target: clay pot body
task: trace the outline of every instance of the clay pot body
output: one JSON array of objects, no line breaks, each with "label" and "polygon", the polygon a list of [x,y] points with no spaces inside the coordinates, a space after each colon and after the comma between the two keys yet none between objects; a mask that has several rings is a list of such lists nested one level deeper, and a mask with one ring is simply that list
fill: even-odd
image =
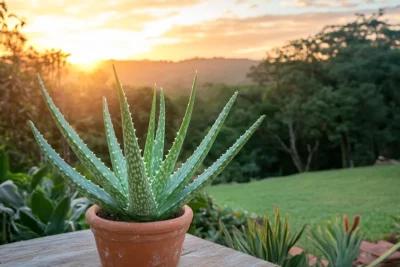
[{"label": "clay pot body", "polygon": [[138,223],[112,221],[101,218],[96,214],[102,209],[94,204],[86,213],[86,219],[94,235],[102,266],[105,267],[116,267],[135,266],[139,267],[156,266],[177,266],[179,261],[186,232],[189,228],[193,217],[193,212],[188,205],[183,207],[184,213],[179,217],[172,219],[163,221]]}]

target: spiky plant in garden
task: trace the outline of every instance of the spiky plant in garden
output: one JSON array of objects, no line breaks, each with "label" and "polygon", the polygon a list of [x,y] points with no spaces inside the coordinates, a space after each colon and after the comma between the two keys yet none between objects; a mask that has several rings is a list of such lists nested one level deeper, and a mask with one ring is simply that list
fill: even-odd
[{"label": "spiky plant in garden", "polygon": [[39,76],[39,82],[47,105],[53,118],[64,137],[78,158],[94,176],[94,183],[85,178],[66,163],[51,147],[36,128],[32,122],[30,122],[34,135],[41,149],[49,162],[56,167],[66,180],[76,187],[81,193],[108,212],[118,214],[127,220],[144,221],[155,221],[168,218],[178,211],[217,176],[218,176],[251,136],[263,120],[264,116],[260,117],[221,157],[192,182],[192,178],[208,153],[237,96],[236,92],[223,109],[208,133],[194,152],[179,169],[174,172],[175,166],[182,147],[189,124],[194,104],[196,89],[197,73],[195,76],[188,106],[179,130],[170,150],[164,159],[165,109],[163,90],[160,94],[160,109],[157,129],[155,134],[156,90],[154,93],[146,142],[143,157],[139,147],[127,100],[121,84],[114,67],[114,73],[118,89],[123,129],[124,149],[123,153],[116,138],[105,98],[103,107],[105,127],[113,171],[94,155],[69,125],[53,102]]},{"label": "spiky plant in garden", "polygon": [[263,218],[262,224],[249,217],[248,220],[247,226],[243,226],[239,229],[234,226],[232,228],[232,232],[228,231],[228,228],[220,221],[220,228],[225,240],[227,246],[234,249],[267,261],[277,264],[282,267],[307,266],[308,262],[305,253],[294,256],[290,256],[289,253],[290,249],[296,244],[304,232],[305,227],[304,225],[300,231],[293,233],[290,230],[288,218],[282,219],[279,207],[274,209],[274,219],[270,218],[265,214]]},{"label": "spiky plant in garden", "polygon": [[323,256],[329,262],[328,267],[351,267],[356,259],[359,252],[363,236],[360,232],[360,215],[354,215],[352,225],[349,224],[348,216],[344,215],[342,221],[336,216],[333,221],[329,221],[324,227],[319,227],[311,231],[311,240],[315,247]]}]

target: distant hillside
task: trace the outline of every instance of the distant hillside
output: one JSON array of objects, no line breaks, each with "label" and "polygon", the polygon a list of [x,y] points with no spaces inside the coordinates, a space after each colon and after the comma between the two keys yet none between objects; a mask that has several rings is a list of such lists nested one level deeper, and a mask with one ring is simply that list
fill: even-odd
[{"label": "distant hillside", "polygon": [[248,84],[252,82],[246,76],[251,66],[258,64],[258,61],[246,59],[232,59],[214,58],[212,59],[193,59],[176,62],[162,61],[152,61],[146,60],[136,61],[132,60],[126,61],[115,61],[111,60],[102,62],[99,67],[107,72],[111,72],[112,64],[115,64],[120,78],[123,83],[135,86],[153,86],[155,82],[158,87],[163,87],[166,91],[171,92],[183,89],[190,89],[196,69],[198,72],[198,84],[213,83],[238,84]]}]

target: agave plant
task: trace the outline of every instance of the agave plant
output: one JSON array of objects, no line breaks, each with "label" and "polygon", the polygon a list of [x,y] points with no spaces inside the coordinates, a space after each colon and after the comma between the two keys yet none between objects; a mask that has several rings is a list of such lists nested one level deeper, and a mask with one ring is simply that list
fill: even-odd
[{"label": "agave plant", "polygon": [[32,122],[30,122],[34,135],[41,149],[49,162],[56,167],[63,177],[74,186],[85,196],[108,212],[118,214],[126,220],[145,221],[156,221],[168,218],[178,211],[217,176],[218,176],[251,136],[263,120],[264,116],[260,117],[221,157],[192,182],[192,178],[208,153],[237,96],[237,91],[223,109],[208,133],[194,152],[179,169],[175,171],[175,166],[182,147],[189,124],[194,104],[196,90],[197,72],[194,79],[188,106],[179,130],[170,150],[164,159],[165,111],[164,95],[162,89],[160,93],[160,109],[157,129],[155,134],[156,94],[156,89],[154,92],[148,129],[143,156],[139,147],[127,100],[114,66],[114,73],[117,84],[122,118],[124,152],[122,151],[115,135],[105,98],[103,107],[105,128],[112,166],[112,170],[91,152],[87,146],[74,131],[57,108],[45,88],[39,75],[39,82],[47,105],[53,118],[64,137],[80,161],[93,175],[94,182],[89,181],[63,160],[41,135]]}]

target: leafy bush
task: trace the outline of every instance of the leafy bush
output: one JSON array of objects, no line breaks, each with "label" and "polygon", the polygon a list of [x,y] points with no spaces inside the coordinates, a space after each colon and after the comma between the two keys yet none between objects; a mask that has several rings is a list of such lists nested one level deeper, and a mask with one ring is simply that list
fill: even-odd
[{"label": "leafy bush", "polygon": [[228,231],[231,232],[233,227],[239,227],[247,224],[248,218],[258,219],[256,215],[247,212],[239,209],[235,210],[229,207],[216,205],[213,201],[212,198],[205,193],[202,193],[197,196],[188,204],[192,209],[194,213],[194,216],[188,233],[192,234],[199,237],[219,244],[226,245],[220,231],[220,221],[224,224]]},{"label": "leafy bush", "polygon": [[88,199],[80,197],[69,189],[64,183],[62,178],[46,166],[31,168],[28,174],[22,173],[15,174],[9,172],[8,157],[4,150],[0,150],[0,176],[1,180],[0,187],[0,244],[35,238],[50,235],[89,228],[84,218],[84,213],[91,203]]},{"label": "leafy bush", "polygon": [[274,214],[274,219],[272,222],[267,215],[265,215],[261,225],[258,221],[248,218],[247,226],[243,226],[239,229],[233,225],[233,230],[231,234],[225,225],[221,221],[221,229],[225,238],[225,241],[229,247],[264,260],[277,264],[282,267],[297,266],[307,266],[308,262],[306,254],[304,253],[294,256],[290,256],[289,251],[293,247],[303,234],[305,226],[298,232],[294,234],[290,233],[288,218],[283,219],[282,221],[279,208],[276,208]]}]

